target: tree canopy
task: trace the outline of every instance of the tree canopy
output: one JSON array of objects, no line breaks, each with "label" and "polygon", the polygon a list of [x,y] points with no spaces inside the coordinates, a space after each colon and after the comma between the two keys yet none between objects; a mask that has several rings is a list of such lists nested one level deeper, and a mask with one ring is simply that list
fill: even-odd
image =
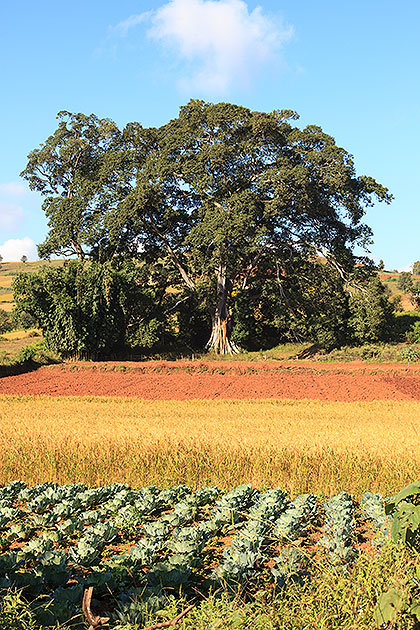
[{"label": "tree canopy", "polygon": [[99,119],[93,114],[89,116],[62,111],[57,116],[59,122],[57,130],[45,142],[40,148],[32,151],[28,157],[28,163],[21,176],[28,180],[30,188],[41,193],[44,197],[43,208],[48,220],[49,231],[46,239],[38,248],[40,257],[48,257],[54,254],[68,256],[76,255],[78,259],[93,256],[101,258],[101,250],[106,236],[105,219],[108,213],[124,197],[124,187],[121,177],[120,163],[123,157],[121,149],[121,133],[115,124],[109,119]]},{"label": "tree canopy", "polygon": [[266,113],[227,103],[214,104],[193,100],[180,109],[179,117],[157,129],[145,129],[138,123],[130,123],[121,133],[112,121],[79,114],[59,113],[59,127],[41,148],[32,152],[23,176],[45,196],[44,209],[49,220],[49,235],[39,249],[40,255],[75,254],[81,259],[88,257],[98,261],[112,260],[116,257],[135,257],[149,263],[159,260],[173,270],[171,285],[179,285],[180,301],[204,300],[212,321],[207,347],[222,353],[235,351],[241,336],[238,332],[232,337],[232,313],[250,302],[257,277],[276,285],[277,299],[275,310],[287,312],[297,287],[308,283],[299,275],[307,272],[311,262],[321,255],[334,271],[334,277],[343,290],[355,265],[354,246],[367,247],[372,237],[371,229],[363,223],[364,210],[376,200],[389,202],[392,198],[387,189],[370,177],[356,175],[353,158],[318,126],[296,127],[297,113],[287,110]]}]

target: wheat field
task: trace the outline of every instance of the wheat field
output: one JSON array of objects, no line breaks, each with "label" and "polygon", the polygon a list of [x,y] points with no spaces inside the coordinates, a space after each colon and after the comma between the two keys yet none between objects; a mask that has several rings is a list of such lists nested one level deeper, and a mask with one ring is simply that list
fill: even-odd
[{"label": "wheat field", "polygon": [[420,403],[387,401],[343,403],[301,400],[234,400],[148,401],[130,398],[92,397],[0,396],[0,484],[17,478],[32,483],[48,480],[64,483],[82,481],[91,485],[99,485],[116,481],[138,486],[153,484],[161,486],[183,482],[195,487],[205,484],[217,484],[221,489],[248,482],[258,487],[281,486],[293,493],[308,491],[326,495],[344,489],[358,496],[367,490],[392,494],[417,477],[420,463]]}]

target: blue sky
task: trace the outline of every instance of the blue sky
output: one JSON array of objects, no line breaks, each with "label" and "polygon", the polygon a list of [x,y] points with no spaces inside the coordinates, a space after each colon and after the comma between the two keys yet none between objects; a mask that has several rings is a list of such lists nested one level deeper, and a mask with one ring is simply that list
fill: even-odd
[{"label": "blue sky", "polygon": [[43,242],[47,229],[39,195],[29,192],[19,174],[25,166],[28,152],[40,145],[56,129],[56,113],[62,109],[111,118],[122,128],[129,121],[139,121],[145,126],[158,126],[177,116],[179,108],[191,98],[234,102],[255,110],[292,109],[300,113],[299,125],[318,124],[354,156],[357,173],[370,175],[389,188],[396,200],[389,206],[380,203],[367,211],[365,220],[375,233],[370,255],[377,261],[382,258],[389,269],[406,268],[420,257],[420,201],[417,193],[420,182],[419,136],[420,104],[420,46],[419,42],[420,2],[409,0],[398,4],[393,0],[353,0],[352,4],[330,0],[264,0],[259,3],[241,0],[136,0],[73,0],[67,4],[49,0],[22,0],[18,3],[2,2],[0,8],[0,40],[2,91],[0,102],[0,252],[4,259],[18,259],[24,253],[32,259],[36,256],[35,243]]}]

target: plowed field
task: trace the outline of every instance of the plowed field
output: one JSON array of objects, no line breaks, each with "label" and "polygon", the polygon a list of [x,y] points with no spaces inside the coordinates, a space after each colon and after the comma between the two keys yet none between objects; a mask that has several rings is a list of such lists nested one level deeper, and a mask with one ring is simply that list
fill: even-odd
[{"label": "plowed field", "polygon": [[356,362],[335,364],[254,362],[155,362],[143,363],[83,363],[44,367],[32,372],[0,378],[0,394],[12,394],[64,396],[117,396],[136,397],[149,400],[226,399],[269,398],[308,399],[337,401],[376,400],[420,400],[420,365],[367,364]]}]

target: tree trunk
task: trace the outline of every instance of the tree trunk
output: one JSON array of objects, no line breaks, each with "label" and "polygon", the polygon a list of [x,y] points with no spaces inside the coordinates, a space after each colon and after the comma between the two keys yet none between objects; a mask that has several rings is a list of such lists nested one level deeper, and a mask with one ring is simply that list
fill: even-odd
[{"label": "tree trunk", "polygon": [[212,331],[211,336],[206,346],[207,349],[212,350],[218,354],[233,354],[240,351],[237,347],[229,338],[229,323],[228,300],[231,290],[231,282],[226,279],[226,266],[220,265],[218,270],[217,281],[217,302],[215,310],[212,316]]}]

